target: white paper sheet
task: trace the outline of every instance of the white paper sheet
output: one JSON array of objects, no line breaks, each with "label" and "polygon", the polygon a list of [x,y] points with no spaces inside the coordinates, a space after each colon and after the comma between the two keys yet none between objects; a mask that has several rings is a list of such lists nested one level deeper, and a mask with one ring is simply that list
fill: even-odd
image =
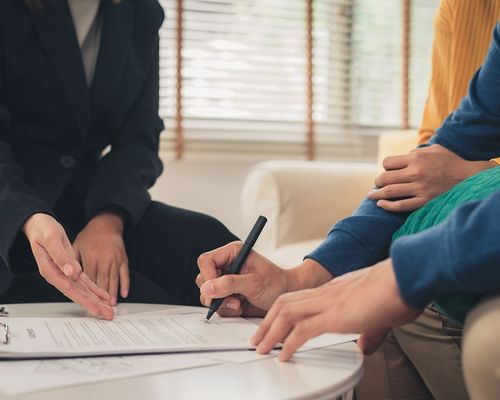
[{"label": "white paper sheet", "polygon": [[[207,358],[215,361],[227,363],[241,364],[261,360],[265,358],[275,357],[279,354],[279,350],[275,350],[266,355],[260,355],[253,351],[243,351],[231,351],[211,352],[204,355]],[[319,336],[308,341],[297,351],[302,352],[311,350],[335,345],[349,342],[357,340],[359,336],[358,334],[336,334],[328,333]]]},{"label": "white paper sheet", "polygon": [[204,316],[201,312],[181,315],[144,315],[118,316],[112,321],[106,321],[93,318],[9,318],[4,320],[9,326],[9,344],[0,348],[0,357],[6,358],[49,357],[64,357],[68,356],[155,353],[218,350],[249,349],[249,339],[255,330],[255,325],[241,318],[222,318],[216,317],[208,323],[204,321]]},{"label": "white paper sheet", "polygon": [[193,354],[173,354],[163,355],[159,355],[112,357],[96,357],[67,359],[45,360],[0,361],[0,392],[11,395],[15,395],[37,391],[63,387],[131,377],[212,365],[218,364],[216,361]]}]

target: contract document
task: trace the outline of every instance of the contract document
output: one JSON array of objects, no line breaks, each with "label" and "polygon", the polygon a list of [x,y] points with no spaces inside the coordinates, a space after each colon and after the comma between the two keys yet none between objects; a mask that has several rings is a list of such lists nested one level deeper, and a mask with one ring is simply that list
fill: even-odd
[{"label": "contract document", "polygon": [[108,321],[92,318],[0,318],[0,322],[5,322],[9,327],[9,343],[0,346],[0,359],[57,358],[106,355],[147,354],[251,349],[249,339],[255,332],[256,326],[242,318],[219,318],[206,322],[202,313],[192,313],[179,315],[140,315],[118,316],[112,321]]}]

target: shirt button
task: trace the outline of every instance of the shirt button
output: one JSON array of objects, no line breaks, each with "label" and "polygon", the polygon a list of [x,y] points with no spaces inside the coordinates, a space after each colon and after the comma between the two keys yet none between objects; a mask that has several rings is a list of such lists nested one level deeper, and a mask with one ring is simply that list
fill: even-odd
[{"label": "shirt button", "polygon": [[67,168],[68,169],[74,167],[76,163],[76,161],[74,157],[69,155],[65,155],[60,158],[60,164],[63,168]]}]

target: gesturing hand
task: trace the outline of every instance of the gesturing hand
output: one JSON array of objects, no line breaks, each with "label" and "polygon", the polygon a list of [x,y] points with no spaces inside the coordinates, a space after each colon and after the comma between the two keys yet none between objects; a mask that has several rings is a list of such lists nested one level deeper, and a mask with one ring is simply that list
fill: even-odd
[{"label": "gesturing hand", "polygon": [[390,328],[413,320],[422,311],[413,309],[404,303],[399,292],[390,259],[375,266],[341,276],[315,289],[304,290],[279,296],[252,339],[252,344],[257,346],[257,352],[263,354],[272,350],[277,343],[284,343],[279,359],[283,361],[289,360],[295,351],[308,340],[326,332],[343,333],[363,333],[358,344],[365,353],[373,352],[381,343]]},{"label": "gesturing hand", "polygon": [[75,257],[72,247],[62,226],[52,217],[46,214],[38,213],[31,216],[22,227],[28,239],[40,273],[47,281],[74,302],[79,304],[92,314],[107,319],[112,319],[114,315],[113,310],[109,304],[109,294],[94,284],[84,272]]},{"label": "gesturing hand", "polygon": [[209,306],[213,298],[227,297],[219,309],[218,314],[225,316],[263,316],[278,296],[289,289],[288,271],[282,269],[254,251],[248,257],[239,275],[222,275],[227,272],[231,263],[238,253],[242,245],[240,242],[234,242],[215,250],[202,254],[197,261],[200,271],[195,281],[200,288],[201,293],[200,300],[202,304]]},{"label": "gesturing hand", "polygon": [[123,220],[118,216],[111,213],[101,213],[92,219],[86,226],[77,236],[73,244],[74,251],[78,259],[82,263],[84,271],[94,283],[95,281],[99,287],[109,293],[111,297],[111,304],[116,306],[117,302],[118,289],[120,286],[120,293],[123,298],[128,296],[130,284],[128,262],[123,236]]},{"label": "gesturing hand", "polygon": [[379,188],[369,193],[368,198],[377,201],[378,206],[388,211],[399,212],[408,212],[420,208],[435,197],[451,188],[467,178],[478,173],[483,170],[497,166],[495,162],[485,161],[468,161],[438,144],[417,149],[406,155],[388,157],[383,161],[384,172],[376,178],[375,185]]}]

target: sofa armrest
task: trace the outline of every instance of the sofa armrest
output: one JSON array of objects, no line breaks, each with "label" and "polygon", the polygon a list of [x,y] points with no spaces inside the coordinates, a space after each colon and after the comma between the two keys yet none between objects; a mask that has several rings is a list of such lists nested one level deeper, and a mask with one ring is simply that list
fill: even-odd
[{"label": "sofa armrest", "polygon": [[382,171],[383,160],[389,156],[400,155],[408,153],[418,146],[418,130],[408,130],[390,131],[382,133],[379,137],[378,144],[378,163],[380,171]]},{"label": "sofa armrest", "polygon": [[270,161],[257,164],[250,172],[243,186],[241,202],[242,214],[245,227],[249,230],[259,214],[265,215],[269,221],[258,242],[256,248],[265,253],[287,244],[324,237],[333,224],[340,219],[350,215],[373,185],[373,181],[377,174],[377,164],[358,164],[354,163],[305,161]]}]

